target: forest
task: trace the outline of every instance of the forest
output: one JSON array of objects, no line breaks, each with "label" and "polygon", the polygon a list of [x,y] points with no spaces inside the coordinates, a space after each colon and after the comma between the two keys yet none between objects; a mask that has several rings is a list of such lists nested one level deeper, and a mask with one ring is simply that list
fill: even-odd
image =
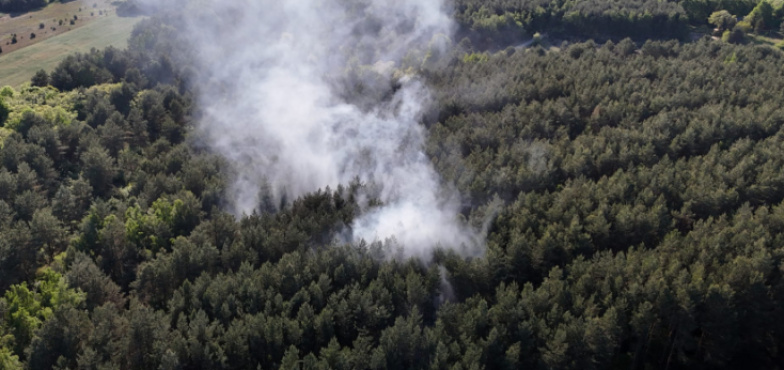
[{"label": "forest", "polygon": [[18,13],[25,12],[38,9],[44,7],[49,3],[60,2],[66,3],[75,0],[0,0],[0,12],[13,13]]},{"label": "forest", "polygon": [[[752,0],[691,0],[669,1],[647,0],[583,0],[577,1],[555,0],[494,0],[488,1],[454,0],[455,16],[461,25],[462,35],[470,37],[479,46],[486,48],[497,48],[519,40],[521,35],[530,36],[538,32],[553,34],[565,39],[582,40],[593,38],[599,40],[631,38],[639,43],[649,39],[665,40],[670,39],[688,40],[695,27],[716,26],[721,31],[729,31],[738,23],[737,31],[762,33],[779,30],[784,13],[781,2]],[[733,26],[728,29],[715,22],[712,16],[717,12],[724,13]]]},{"label": "forest", "polygon": [[[420,123],[427,135],[423,149],[438,174],[462,196],[459,218],[484,231],[485,249],[481,256],[468,257],[444,246],[425,258],[396,258],[394,241],[344,242],[344,228],[361,215],[368,184],[358,181],[320,190],[239,216],[226,210],[232,170],[226,159],[203,145],[195,126],[202,115],[191,52],[180,38],[181,15],[161,12],[138,24],[125,50],[110,48],[70,56],[52,71],[39,71],[29,84],[0,90],[0,369],[737,369],[775,369],[784,366],[784,154],[784,52],[771,46],[703,36],[691,42],[686,35],[718,11],[744,16],[770,8],[772,30],[782,6],[749,0],[617,1],[454,0],[460,38],[441,55],[406,59],[398,69],[415,71],[432,91],[433,106]],[[560,46],[513,47],[533,31],[562,36]]]}]

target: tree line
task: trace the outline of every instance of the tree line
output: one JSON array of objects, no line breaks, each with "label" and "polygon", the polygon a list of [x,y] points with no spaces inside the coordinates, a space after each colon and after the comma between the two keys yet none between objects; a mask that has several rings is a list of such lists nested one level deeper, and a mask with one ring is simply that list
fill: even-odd
[{"label": "tree line", "polygon": [[44,7],[48,4],[57,1],[63,2],[63,3],[72,1],[74,0],[0,0],[0,12],[17,13],[21,12],[25,12],[39,9]]},{"label": "tree line", "polygon": [[478,1],[472,0],[454,0],[455,16],[461,27],[462,36],[469,36],[479,46],[492,49],[530,38],[536,33],[547,33],[561,38],[585,40],[593,38],[620,40],[627,37],[640,41],[648,39],[675,39],[685,40],[689,38],[692,27],[707,26],[713,13],[723,11],[732,16],[735,21],[742,21],[739,31],[760,33],[766,31],[778,31],[784,14],[781,3],[764,0],[684,0],[676,1],[630,0],[601,1],[593,0],[567,1],[563,0],[551,1],[540,0],[528,1],[504,0]]}]

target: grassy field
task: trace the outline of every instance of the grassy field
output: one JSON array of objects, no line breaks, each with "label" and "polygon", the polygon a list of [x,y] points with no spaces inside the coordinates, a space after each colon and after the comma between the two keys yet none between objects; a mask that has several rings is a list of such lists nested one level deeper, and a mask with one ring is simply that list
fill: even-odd
[{"label": "grassy field", "polygon": [[[13,16],[7,15],[0,16],[0,45],[4,54],[13,52],[55,36],[77,29],[105,16],[115,13],[115,5],[108,0],[78,0],[65,3],[55,2],[42,9]],[[17,41],[13,42],[14,34]]]},{"label": "grassy field", "polygon": [[749,34],[749,38],[752,42],[756,44],[763,45],[775,46],[782,42],[782,38],[778,35],[771,36],[761,35],[757,35]]},{"label": "grassy field", "polygon": [[0,54],[0,86],[8,85],[16,86],[29,80],[37,70],[43,69],[50,73],[58,63],[68,55],[75,52],[86,52],[93,48],[104,48],[111,45],[120,48],[125,48],[126,44],[134,25],[141,19],[140,17],[130,18],[119,17],[112,13],[94,20],[80,27],[10,53]]}]

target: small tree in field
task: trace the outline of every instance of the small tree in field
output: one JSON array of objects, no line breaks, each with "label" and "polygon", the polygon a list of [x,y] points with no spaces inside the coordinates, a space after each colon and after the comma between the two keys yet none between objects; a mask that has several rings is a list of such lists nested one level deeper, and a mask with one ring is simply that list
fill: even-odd
[{"label": "small tree in field", "polygon": [[35,73],[31,80],[31,84],[34,86],[43,87],[49,85],[49,77],[45,70],[41,69]]}]

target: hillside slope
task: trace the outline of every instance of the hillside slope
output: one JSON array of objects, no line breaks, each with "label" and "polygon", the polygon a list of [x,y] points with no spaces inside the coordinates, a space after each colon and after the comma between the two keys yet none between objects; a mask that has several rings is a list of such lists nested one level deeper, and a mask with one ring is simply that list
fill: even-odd
[{"label": "hillside slope", "polygon": [[94,47],[100,49],[110,46],[125,48],[133,27],[141,18],[129,18],[110,15],[91,22],[87,25],[8,54],[0,54],[0,86],[8,85],[15,86],[29,80],[37,70],[42,69],[50,71],[67,56],[76,52],[87,52]]}]

